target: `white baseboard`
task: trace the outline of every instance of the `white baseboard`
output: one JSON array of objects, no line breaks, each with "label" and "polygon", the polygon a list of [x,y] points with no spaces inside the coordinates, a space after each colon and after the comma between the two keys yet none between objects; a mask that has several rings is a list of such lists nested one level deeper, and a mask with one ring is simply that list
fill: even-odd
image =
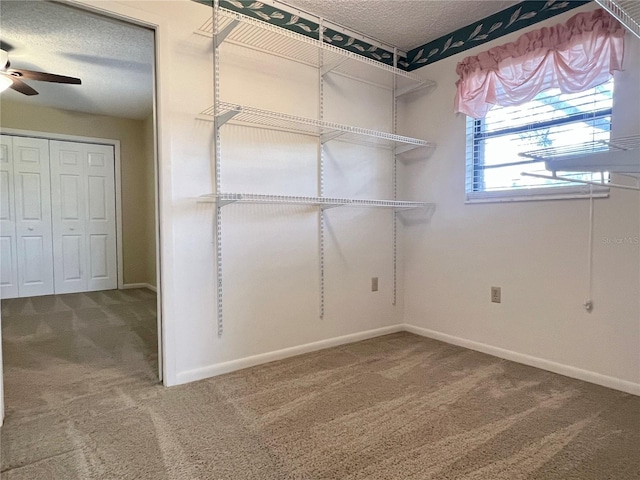
[{"label": "white baseboard", "polygon": [[250,367],[328,348],[364,340],[380,336],[403,331],[402,324],[389,327],[385,327],[328,339],[293,347],[212,365],[178,373],[176,380],[176,384],[182,384],[207,378],[239,370]]},{"label": "white baseboard", "polygon": [[484,353],[519,363],[539,368],[562,375],[640,396],[640,384],[570,366],[512,351],[439,332],[403,323],[402,330],[419,335]]},{"label": "white baseboard", "polygon": [[[176,385],[195,381],[299,355],[380,336],[403,331],[488,354],[496,357],[501,358],[595,384],[632,394],[640,396],[640,384],[570,366],[466,339],[408,324],[396,325],[314,342],[307,344],[220,363],[178,373],[176,380]],[[124,288],[141,288],[134,284],[129,284],[137,286]]]},{"label": "white baseboard", "polygon": [[157,292],[157,288],[154,286],[150,284],[146,283],[131,283],[129,284],[123,284],[121,288],[121,289],[126,290],[124,289],[129,289],[146,288],[153,291],[153,292]]}]

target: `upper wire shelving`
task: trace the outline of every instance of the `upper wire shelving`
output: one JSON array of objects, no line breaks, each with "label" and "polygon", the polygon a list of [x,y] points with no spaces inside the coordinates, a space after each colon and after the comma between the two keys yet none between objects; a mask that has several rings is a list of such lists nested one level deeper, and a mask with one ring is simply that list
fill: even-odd
[{"label": "upper wire shelving", "polygon": [[640,2],[637,0],[596,0],[600,5],[608,11],[616,18],[631,32],[640,39]]},{"label": "upper wire shelving", "polygon": [[200,119],[215,120],[217,129],[232,119],[235,122],[303,134],[319,136],[322,144],[335,139],[365,143],[376,147],[395,148],[397,154],[421,147],[434,148],[434,144],[429,141],[389,133],[297,116],[224,102],[220,102],[216,107],[212,106],[201,112]]},{"label": "upper wire shelving", "polygon": [[[397,96],[408,93],[417,89],[435,85],[432,81],[424,79],[417,75],[349,51],[310,37],[219,7],[217,11],[218,17],[218,32],[215,39],[218,44],[227,42],[249,47],[259,51],[298,62],[310,66],[322,69],[322,74],[334,72],[391,89],[395,86]],[[213,17],[198,28],[195,33],[213,38],[215,23]],[[323,60],[320,62],[318,53],[320,49],[323,53]]]}]

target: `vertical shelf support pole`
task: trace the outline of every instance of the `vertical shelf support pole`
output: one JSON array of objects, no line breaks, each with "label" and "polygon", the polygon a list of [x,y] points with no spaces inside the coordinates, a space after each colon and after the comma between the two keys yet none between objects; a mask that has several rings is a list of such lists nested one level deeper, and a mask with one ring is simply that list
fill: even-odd
[{"label": "vertical shelf support pole", "polygon": [[[397,302],[397,219],[398,213],[394,210],[393,213],[393,233],[392,231],[393,239],[393,296],[392,305],[395,306]],[[397,88],[397,78],[394,74],[393,79],[392,99],[393,133],[397,134],[397,98],[396,94]],[[396,147],[393,148],[393,170],[392,174],[393,190],[393,201],[397,200],[397,160]],[[394,62],[394,67],[397,68],[398,54],[397,48],[394,48],[393,56]]]},{"label": "vertical shelf support pole", "polygon": [[[325,260],[324,256],[325,250],[324,238],[325,228],[325,215],[324,208],[318,208],[318,254],[319,276],[319,315],[320,319],[324,319],[325,275]],[[317,147],[317,191],[318,197],[324,197],[324,148],[321,136],[319,136]],[[324,59],[323,50],[319,48],[318,55],[318,120],[323,121],[324,117],[323,96],[324,90],[323,69]],[[318,30],[319,40],[323,42],[323,19],[320,17]]]},{"label": "vertical shelf support pole", "polygon": [[215,225],[216,231],[216,247],[215,251],[216,259],[216,269],[217,293],[216,297],[217,307],[217,332],[218,338],[221,338],[223,333],[223,307],[222,265],[222,247],[221,243],[222,237],[222,207],[216,203]]},{"label": "vertical shelf support pole", "polygon": [[[222,259],[222,205],[216,201],[215,216],[215,257],[216,287],[217,291],[216,298],[217,330],[217,336],[221,339],[223,332],[223,290]],[[213,7],[214,34],[213,39],[214,85],[214,106],[218,107],[220,98],[220,69],[219,34],[219,0],[214,0]],[[220,129],[217,121],[215,125],[215,161],[214,165],[215,187],[215,195],[221,194],[220,162],[221,158]]]}]

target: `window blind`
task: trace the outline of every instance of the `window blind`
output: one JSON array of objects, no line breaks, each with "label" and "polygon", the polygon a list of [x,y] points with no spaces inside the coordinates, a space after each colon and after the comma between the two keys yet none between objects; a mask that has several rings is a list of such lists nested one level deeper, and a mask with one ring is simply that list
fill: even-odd
[{"label": "window blind", "polygon": [[[546,173],[544,162],[534,161],[519,156],[520,153],[547,147],[561,147],[591,141],[610,139],[614,84],[613,78],[606,83],[579,93],[563,94],[556,88],[542,92],[529,102],[520,106],[506,107],[494,106],[483,119],[467,118],[467,171],[466,192],[520,191],[561,185],[567,187],[567,182],[522,176],[521,172]],[[571,172],[564,176],[584,180],[601,180],[600,174]]]}]

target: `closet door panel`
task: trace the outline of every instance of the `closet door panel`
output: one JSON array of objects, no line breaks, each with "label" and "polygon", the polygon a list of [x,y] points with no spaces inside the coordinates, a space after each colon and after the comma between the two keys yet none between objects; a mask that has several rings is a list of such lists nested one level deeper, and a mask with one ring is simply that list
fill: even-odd
[{"label": "closet door panel", "polygon": [[65,282],[81,281],[83,274],[83,263],[84,258],[83,251],[83,240],[82,236],[76,235],[64,235],[62,238],[62,277]]},{"label": "closet door panel", "polygon": [[41,222],[44,220],[43,215],[43,201],[42,190],[44,186],[42,183],[42,175],[38,173],[21,172],[17,177],[19,183],[20,201],[21,209],[19,213],[22,221],[30,221]]},{"label": "closet door panel", "polygon": [[54,238],[56,293],[67,293],[83,291],[117,289],[117,270],[115,216],[115,171],[113,147],[72,142],[51,141],[52,162],[51,166],[52,176],[53,230]]},{"label": "closet door panel", "polygon": [[53,227],[54,267],[56,293],[69,293],[87,291],[86,249],[85,242],[86,228],[85,201],[84,159],[86,154],[84,145],[70,142],[50,141],[51,155],[51,173],[52,195]]},{"label": "closet door panel", "polygon": [[42,235],[23,235],[21,238],[21,248],[23,257],[22,262],[22,269],[20,273],[22,274],[22,284],[28,286],[40,286],[43,282],[43,278],[44,266],[48,260],[46,257],[47,251],[47,246]]},{"label": "closet door panel", "polygon": [[15,215],[15,199],[13,177],[13,163],[12,138],[8,136],[0,136],[0,298],[13,298],[19,296],[18,283],[18,272]]},{"label": "closet door panel", "polygon": [[17,274],[17,262],[15,244],[15,237],[7,236],[0,236],[0,284],[2,291],[0,298],[13,298],[18,296]]},{"label": "closet door panel", "polygon": [[87,180],[88,184],[89,200],[89,219],[97,228],[100,223],[104,225],[108,220],[107,212],[108,208],[106,194],[107,189],[105,177],[93,176],[89,176]]},{"label": "closet door panel", "polygon": [[18,271],[18,290],[21,297],[52,294],[54,290],[50,184],[49,163],[49,146],[47,140],[21,137],[12,137],[13,173],[15,197],[16,235]]},{"label": "closet door panel", "polygon": [[108,246],[109,240],[108,235],[96,234],[92,234],[89,239],[91,255],[90,259],[91,263],[90,267],[91,271],[92,279],[97,280],[104,279],[108,279],[109,275],[108,254]]},{"label": "closet door panel", "polygon": [[88,290],[117,289],[117,264],[115,208],[115,167],[113,146],[87,145],[86,180],[88,201],[87,206],[87,229],[88,233],[87,244],[89,263]]}]

